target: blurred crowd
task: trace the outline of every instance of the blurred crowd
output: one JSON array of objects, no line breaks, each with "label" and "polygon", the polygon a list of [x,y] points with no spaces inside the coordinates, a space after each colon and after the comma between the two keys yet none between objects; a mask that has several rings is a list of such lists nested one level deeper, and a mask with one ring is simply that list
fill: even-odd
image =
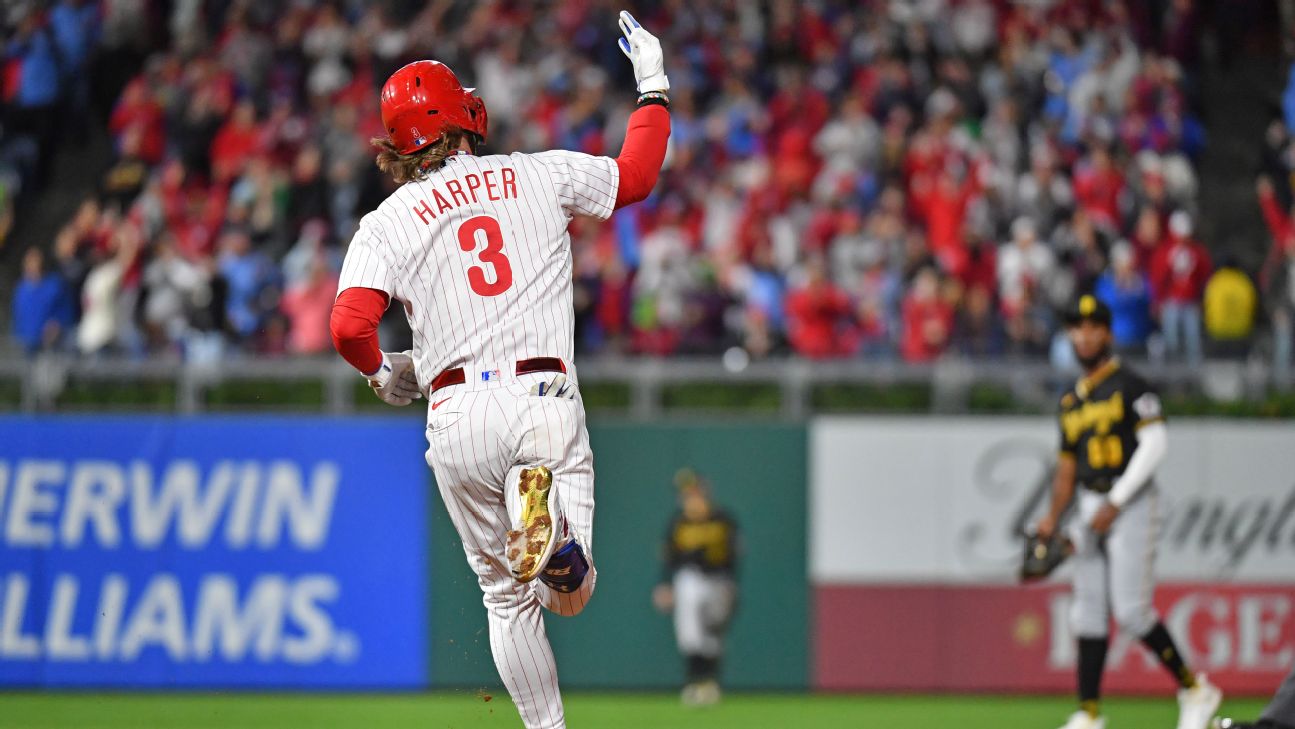
[{"label": "blurred crowd", "polygon": [[[669,0],[640,6],[637,17],[663,39],[671,84],[673,131],[666,169],[652,198],[604,223],[573,223],[578,350],[586,353],[713,354],[739,346],[755,358],[790,353],[812,358],[887,357],[922,363],[948,354],[1065,356],[1056,312],[1081,292],[1093,291],[1112,306],[1120,349],[1190,362],[1250,347],[1260,309],[1285,285],[1287,359],[1295,277],[1274,262],[1257,282],[1198,240],[1198,159],[1208,140],[1194,111],[1201,17],[1193,0],[923,0],[724,2]],[[369,138],[382,133],[376,97],[386,75],[409,60],[430,57],[446,62],[486,100],[492,124],[487,151],[565,149],[615,155],[635,98],[631,71],[615,44],[617,0],[557,2],[176,1],[160,17],[149,0],[59,1],[52,8],[10,12],[5,95],[15,104],[38,158],[50,105],[76,105],[85,96],[68,70],[92,55],[86,46],[124,37],[158,38],[120,90],[104,120],[115,155],[99,186],[51,242],[29,251],[14,302],[15,334],[29,350],[63,346],[86,354],[174,352],[210,360],[232,350],[269,354],[330,352],[327,323],[341,257],[359,218],[393,189],[375,170]],[[1295,256],[1295,226],[1284,202],[1273,202],[1267,218]],[[1265,200],[1289,201],[1289,184],[1274,169]],[[1294,155],[1272,139],[1278,167]],[[7,184],[4,147],[0,147],[0,197]],[[17,139],[6,119],[4,143]]]}]

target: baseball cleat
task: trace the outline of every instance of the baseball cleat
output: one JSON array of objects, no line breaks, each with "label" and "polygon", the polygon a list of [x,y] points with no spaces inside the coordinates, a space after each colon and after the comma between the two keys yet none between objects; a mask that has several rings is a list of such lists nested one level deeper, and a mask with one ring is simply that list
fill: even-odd
[{"label": "baseball cleat", "polygon": [[518,486],[522,504],[520,529],[507,531],[506,553],[512,575],[520,582],[529,582],[538,577],[553,553],[556,543],[553,520],[549,507],[548,500],[552,485],[552,472],[542,465],[522,470]]},{"label": "baseball cleat", "polygon": [[1223,696],[1221,690],[1209,682],[1205,675],[1201,674],[1196,677],[1196,684],[1193,688],[1178,690],[1178,700],[1180,711],[1177,729],[1208,729],[1220,706]]},{"label": "baseball cleat", "polygon": [[704,680],[695,685],[695,692],[693,697],[696,705],[701,706],[707,706],[717,704],[721,698],[721,690],[718,683],[714,680]]},{"label": "baseball cleat", "polygon": [[1085,711],[1080,710],[1072,714],[1067,722],[1059,729],[1105,729],[1106,723],[1106,719],[1100,716],[1095,718]]},{"label": "baseball cleat", "polygon": [[681,702],[686,706],[692,706],[697,704],[696,697],[696,684],[687,684],[682,688],[680,695]]},{"label": "baseball cleat", "polygon": [[1235,721],[1229,718],[1217,718],[1210,725],[1211,729],[1266,729],[1262,725],[1253,723]]},{"label": "baseball cleat", "polygon": [[580,545],[575,540],[570,540],[561,548],[555,551],[540,575],[541,582],[557,592],[570,593],[579,589],[589,570],[588,562]]},{"label": "baseball cleat", "polygon": [[721,698],[721,689],[716,681],[707,679],[686,685],[681,692],[681,700],[684,705],[692,707],[707,706],[713,705],[719,702]]}]

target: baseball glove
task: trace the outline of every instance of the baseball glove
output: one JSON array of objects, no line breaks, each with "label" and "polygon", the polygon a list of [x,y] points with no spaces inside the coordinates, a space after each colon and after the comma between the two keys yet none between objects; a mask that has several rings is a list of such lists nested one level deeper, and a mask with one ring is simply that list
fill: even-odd
[{"label": "baseball glove", "polygon": [[1035,534],[1026,535],[1025,553],[1019,576],[1023,582],[1031,582],[1044,579],[1060,566],[1073,550],[1068,540],[1058,535],[1045,539]]}]

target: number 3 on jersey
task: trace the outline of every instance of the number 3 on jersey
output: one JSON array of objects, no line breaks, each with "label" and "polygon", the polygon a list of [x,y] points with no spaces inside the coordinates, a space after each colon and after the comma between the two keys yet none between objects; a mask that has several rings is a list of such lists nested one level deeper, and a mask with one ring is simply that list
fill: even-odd
[{"label": "number 3 on jersey", "polygon": [[467,220],[459,227],[457,237],[461,249],[466,252],[473,252],[477,247],[477,232],[484,232],[487,245],[477,255],[478,260],[491,268],[493,281],[488,281],[484,266],[471,266],[467,271],[467,277],[472,290],[480,296],[497,296],[510,288],[513,282],[513,275],[509,259],[503,254],[503,245],[502,232],[498,221],[491,216],[481,215]]}]

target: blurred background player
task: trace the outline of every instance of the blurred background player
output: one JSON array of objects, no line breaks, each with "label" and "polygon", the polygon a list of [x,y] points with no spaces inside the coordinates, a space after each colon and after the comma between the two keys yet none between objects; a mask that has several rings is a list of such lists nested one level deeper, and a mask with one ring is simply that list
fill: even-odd
[{"label": "blurred background player", "polygon": [[720,699],[719,676],[725,636],[736,605],[737,591],[735,576],[739,546],[737,525],[731,517],[713,502],[706,481],[690,468],[684,468],[674,476],[680,505],[667,530],[665,548],[665,568],[662,583],[654,590],[653,599],[659,611],[672,613],[678,650],[685,659],[686,684],[682,692],[683,702],[696,705],[713,704]]},{"label": "blurred background player", "polygon": [[1213,723],[1214,729],[1295,729],[1295,665],[1278,689],[1272,700],[1261,714],[1257,722],[1251,723],[1235,721],[1229,718],[1220,718]]},{"label": "blurred background player", "polygon": [[1080,706],[1062,729],[1103,729],[1107,723],[1100,710],[1100,688],[1108,648],[1111,613],[1122,630],[1139,638],[1179,683],[1180,729],[1205,729],[1222,701],[1221,691],[1190,669],[1153,607],[1156,531],[1160,518],[1154,473],[1167,452],[1167,431],[1158,394],[1146,381],[1112,355],[1111,310],[1092,295],[1083,295],[1066,316],[1067,332],[1085,375],[1061,397],[1060,415],[1061,444],[1049,511],[1036,525],[1039,536],[1052,537],[1079,484],[1077,517],[1068,534],[1074,546],[1072,628],[1078,639],[1078,694]]}]

